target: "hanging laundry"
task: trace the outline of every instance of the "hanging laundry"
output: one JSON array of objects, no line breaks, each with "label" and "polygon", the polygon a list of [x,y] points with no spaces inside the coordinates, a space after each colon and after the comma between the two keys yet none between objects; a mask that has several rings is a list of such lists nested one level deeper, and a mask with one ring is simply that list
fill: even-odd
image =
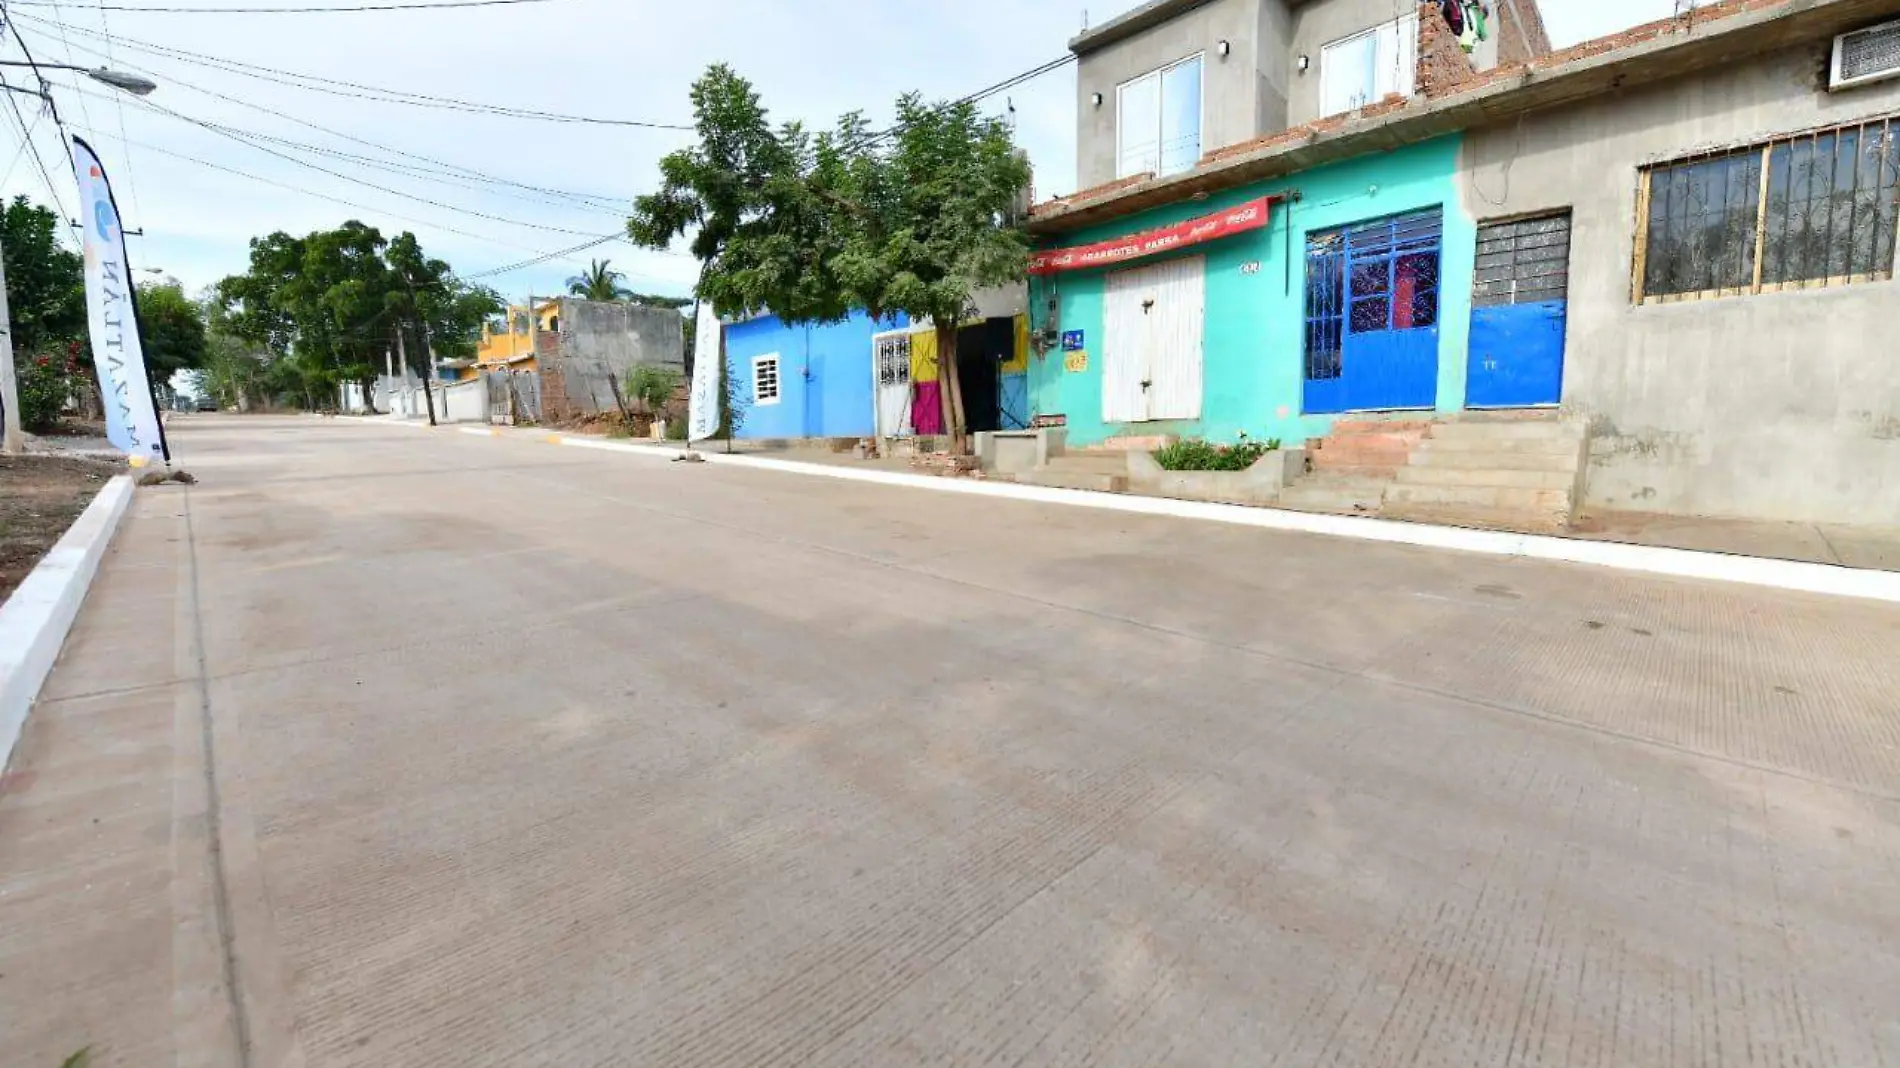
[{"label": "hanging laundry", "polygon": [[1455,37],[1461,37],[1465,30],[1463,0],[1439,0],[1442,16]]},{"label": "hanging laundry", "polygon": [[1463,28],[1459,35],[1460,45],[1468,52],[1474,51],[1477,44],[1488,39],[1487,26],[1487,12],[1484,4],[1477,0],[1457,0],[1463,8]]}]

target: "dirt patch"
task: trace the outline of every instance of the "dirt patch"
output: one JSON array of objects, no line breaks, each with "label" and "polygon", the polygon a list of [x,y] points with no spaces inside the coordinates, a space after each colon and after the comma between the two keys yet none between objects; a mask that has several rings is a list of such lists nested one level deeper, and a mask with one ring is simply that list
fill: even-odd
[{"label": "dirt patch", "polygon": [[120,465],[85,459],[29,455],[25,456],[0,456],[0,602],[5,599],[99,492],[108,479],[122,470]]}]

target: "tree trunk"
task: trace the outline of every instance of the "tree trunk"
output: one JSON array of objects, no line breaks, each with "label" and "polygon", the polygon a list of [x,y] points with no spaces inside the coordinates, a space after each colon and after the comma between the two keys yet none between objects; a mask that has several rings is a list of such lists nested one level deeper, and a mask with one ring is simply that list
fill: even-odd
[{"label": "tree trunk", "polygon": [[957,324],[947,324],[938,319],[935,328],[937,340],[940,392],[945,430],[949,439],[949,452],[956,456],[968,456],[968,444],[963,403],[958,375]]}]

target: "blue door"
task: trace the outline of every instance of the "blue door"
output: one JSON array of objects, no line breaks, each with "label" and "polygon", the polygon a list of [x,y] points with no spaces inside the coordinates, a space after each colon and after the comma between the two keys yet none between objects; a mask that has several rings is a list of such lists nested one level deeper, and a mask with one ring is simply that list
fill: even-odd
[{"label": "blue door", "polygon": [[1439,288],[1442,214],[1436,209],[1308,235],[1304,408],[1307,413],[1433,408],[1437,394]]},{"label": "blue door", "polygon": [[1476,408],[1554,405],[1560,402],[1567,313],[1567,270],[1571,220],[1568,213],[1480,225],[1478,234],[1467,386],[1467,406]]}]

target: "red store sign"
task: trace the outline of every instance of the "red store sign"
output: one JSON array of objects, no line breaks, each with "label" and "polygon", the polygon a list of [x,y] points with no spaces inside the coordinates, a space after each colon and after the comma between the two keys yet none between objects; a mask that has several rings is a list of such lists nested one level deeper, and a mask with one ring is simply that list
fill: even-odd
[{"label": "red store sign", "polygon": [[1028,272],[1032,275],[1045,275],[1064,271],[1097,268],[1177,250],[1268,226],[1271,204],[1277,197],[1268,196],[1249,201],[1224,211],[1194,218],[1172,225],[1094,244],[1040,251],[1030,254]]}]

